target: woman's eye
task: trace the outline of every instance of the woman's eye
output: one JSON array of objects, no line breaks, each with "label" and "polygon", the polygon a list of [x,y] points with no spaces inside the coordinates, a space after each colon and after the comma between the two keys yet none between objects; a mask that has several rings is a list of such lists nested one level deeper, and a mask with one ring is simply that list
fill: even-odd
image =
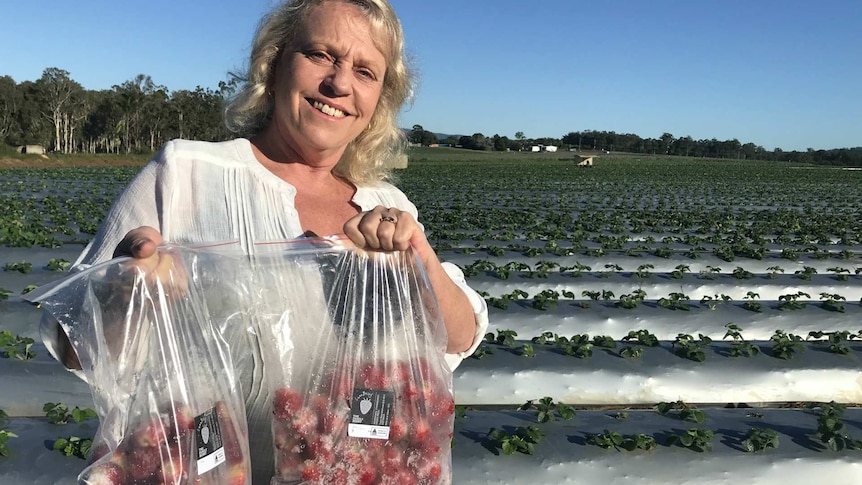
[{"label": "woman's eye", "polygon": [[377,79],[376,78],[373,72],[369,70],[365,69],[357,69],[357,72],[360,76],[369,80],[372,80]]},{"label": "woman's eye", "polygon": [[306,56],[310,59],[318,61],[330,61],[331,63],[331,59],[326,53],[317,51],[315,52],[311,52],[306,54]]}]

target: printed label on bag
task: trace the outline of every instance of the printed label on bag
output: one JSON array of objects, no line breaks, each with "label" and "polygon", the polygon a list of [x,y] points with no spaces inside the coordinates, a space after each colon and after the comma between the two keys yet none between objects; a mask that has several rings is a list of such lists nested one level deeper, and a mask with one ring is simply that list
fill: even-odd
[{"label": "printed label on bag", "polygon": [[195,432],[197,455],[197,463],[198,475],[208,472],[225,461],[225,454],[218,416],[214,407],[200,415],[195,417]]},{"label": "printed label on bag", "polygon": [[388,391],[364,389],[354,389],[351,409],[350,420],[348,424],[348,437],[367,438],[389,440],[389,429],[394,401],[394,394]]}]

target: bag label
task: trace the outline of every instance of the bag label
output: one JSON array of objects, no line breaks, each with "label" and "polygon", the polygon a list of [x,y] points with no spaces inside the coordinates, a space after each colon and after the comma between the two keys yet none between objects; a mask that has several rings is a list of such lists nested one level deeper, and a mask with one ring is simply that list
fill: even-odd
[{"label": "bag label", "polygon": [[198,476],[209,471],[225,461],[225,454],[218,416],[215,408],[211,408],[200,415],[194,418],[195,424],[195,439],[197,454],[197,462]]},{"label": "bag label", "polygon": [[394,402],[394,394],[389,391],[365,389],[356,388],[353,392],[350,419],[348,425],[348,437],[365,438],[388,440],[389,436],[390,424]]}]

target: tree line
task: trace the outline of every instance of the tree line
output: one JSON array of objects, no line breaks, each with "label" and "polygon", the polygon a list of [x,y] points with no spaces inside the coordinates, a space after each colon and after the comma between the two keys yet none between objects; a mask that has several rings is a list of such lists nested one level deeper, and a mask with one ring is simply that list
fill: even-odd
[{"label": "tree line", "polygon": [[752,143],[742,143],[736,139],[721,141],[715,138],[695,140],[689,136],[677,137],[667,132],[658,138],[645,138],[632,134],[619,134],[612,131],[587,131],[570,132],[561,138],[526,138],[522,132],[516,132],[513,139],[496,134],[490,137],[479,133],[468,136],[449,136],[441,138],[419,125],[414,125],[408,135],[411,143],[424,145],[445,144],[473,150],[514,151],[528,150],[535,145],[555,146],[563,149],[596,152],[616,152],[710,158],[753,160],[768,160],[848,166],[862,166],[862,147],[819,150],[809,148],[805,151],[783,151],[780,147],[770,151]]},{"label": "tree line", "polygon": [[[88,90],[72,79],[69,72],[54,66],[44,70],[39,80],[17,83],[10,76],[0,76],[0,141],[12,146],[37,144],[60,153],[132,153],[153,152],[170,139],[181,138],[211,141],[225,140],[232,137],[221,122],[224,103],[235,93],[238,86],[237,79],[220,82],[217,90],[202,88],[172,91],[142,74],[106,90]],[[531,145],[557,146],[566,149],[672,155],[715,158],[773,160],[853,166],[862,166],[862,147],[825,150],[784,151],[779,148],[770,151],[752,143],[742,143],[737,140],[693,139],[689,136],[677,137],[667,132],[658,138],[645,138],[632,134],[619,134],[612,131],[587,131],[570,132],[560,138],[548,137],[528,138],[519,130],[513,137],[477,134],[441,137],[415,124],[406,134],[412,143],[427,145],[438,143],[476,150],[528,150]]]},{"label": "tree line", "polygon": [[214,141],[227,139],[230,135],[221,123],[223,103],[235,92],[236,82],[220,82],[218,90],[198,87],[194,90],[169,91],[165,86],[157,85],[149,76],[141,74],[108,90],[88,90],[72,79],[68,71],[53,67],[44,70],[39,80],[16,83],[10,76],[0,76],[0,141],[12,146],[37,144],[59,153],[141,153],[154,151],[171,138],[181,138]]}]

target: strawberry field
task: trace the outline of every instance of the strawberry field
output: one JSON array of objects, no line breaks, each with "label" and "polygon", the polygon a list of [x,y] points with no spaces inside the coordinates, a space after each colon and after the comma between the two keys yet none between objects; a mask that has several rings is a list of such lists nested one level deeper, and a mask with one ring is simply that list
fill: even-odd
[{"label": "strawberry field", "polygon": [[[862,171],[766,162],[607,157],[586,170],[563,158],[425,149],[412,152],[409,169],[399,172],[397,183],[417,205],[427,233],[442,259],[459,264],[473,287],[484,294],[489,306],[491,325],[485,343],[454,373],[456,412],[453,457],[455,483],[709,483],[856,484],[862,478],[862,370]],[[22,291],[60,276],[95,230],[114,197],[135,172],[127,168],[0,170],[0,246],[0,332],[0,373],[5,391],[0,394],[0,407],[10,418],[0,421],[1,483],[67,483],[83,466],[68,438],[90,437],[96,427],[92,418],[57,426],[46,415],[46,402],[85,409],[92,403],[87,387],[53,361],[38,338],[39,311],[20,300]]]}]

